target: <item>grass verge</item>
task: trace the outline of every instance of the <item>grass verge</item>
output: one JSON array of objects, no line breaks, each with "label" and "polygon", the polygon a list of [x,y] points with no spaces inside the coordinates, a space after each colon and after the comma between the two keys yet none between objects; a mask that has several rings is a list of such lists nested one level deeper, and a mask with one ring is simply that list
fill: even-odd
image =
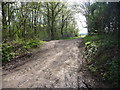
[{"label": "grass verge", "polygon": [[83,38],[87,35],[78,35],[80,36],[70,37],[65,37],[60,39],[56,39],[59,40],[70,39],[82,38]]}]

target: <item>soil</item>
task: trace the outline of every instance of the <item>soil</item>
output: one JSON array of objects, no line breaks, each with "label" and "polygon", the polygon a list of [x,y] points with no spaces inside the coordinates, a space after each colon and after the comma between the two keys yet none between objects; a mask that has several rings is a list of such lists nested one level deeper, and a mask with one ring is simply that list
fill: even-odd
[{"label": "soil", "polygon": [[42,46],[44,47],[39,48],[36,50],[34,50],[32,54],[27,55],[27,57],[25,57],[19,58],[8,63],[4,65],[3,64],[2,75],[3,80],[2,83],[2,87],[5,88],[109,88],[109,85],[99,80],[97,76],[96,77],[91,74],[87,69],[86,67],[86,63],[83,57],[84,53],[84,43],[82,39],[80,38],[76,39],[68,40],[54,40],[47,42]]}]

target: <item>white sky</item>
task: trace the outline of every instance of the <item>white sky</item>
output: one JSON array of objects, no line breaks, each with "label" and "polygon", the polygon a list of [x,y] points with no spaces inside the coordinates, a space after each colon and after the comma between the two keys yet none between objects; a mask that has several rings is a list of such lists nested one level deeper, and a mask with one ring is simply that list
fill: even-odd
[{"label": "white sky", "polygon": [[77,21],[77,26],[79,29],[79,33],[88,33],[87,28],[84,27],[88,26],[86,24],[86,20],[85,16],[84,16],[80,13],[76,14],[75,13],[76,23]]},{"label": "white sky", "polygon": [[[80,34],[84,33],[88,33],[88,32],[87,28],[84,27],[88,26],[86,24],[86,20],[85,16],[84,16],[80,13],[78,13],[74,15],[77,23],[77,28],[78,26],[79,32]],[[73,3],[77,3],[77,4],[81,2],[86,2],[90,0],[65,0],[69,3],[68,4],[72,5]]]}]

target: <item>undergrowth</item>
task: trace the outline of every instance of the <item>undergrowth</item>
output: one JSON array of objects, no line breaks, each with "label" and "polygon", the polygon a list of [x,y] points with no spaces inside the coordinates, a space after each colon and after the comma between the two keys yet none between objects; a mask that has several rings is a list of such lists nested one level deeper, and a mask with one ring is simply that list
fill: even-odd
[{"label": "undergrowth", "polygon": [[99,76],[102,80],[110,82],[113,86],[114,87],[119,87],[120,77],[119,78],[120,74],[120,61],[119,54],[120,50],[118,49],[120,44],[120,40],[118,40],[118,37],[115,37],[107,35],[95,35],[93,36],[87,36],[84,38],[85,42],[86,49],[86,53],[85,57],[88,65],[88,69],[95,75]]},{"label": "undergrowth", "polygon": [[37,48],[35,47],[39,47],[45,42],[37,39],[35,40],[29,40],[25,41],[21,39],[18,39],[20,40],[16,40],[11,42],[6,43],[2,43],[2,62],[10,61],[11,59],[26,53],[30,53],[30,49]]}]

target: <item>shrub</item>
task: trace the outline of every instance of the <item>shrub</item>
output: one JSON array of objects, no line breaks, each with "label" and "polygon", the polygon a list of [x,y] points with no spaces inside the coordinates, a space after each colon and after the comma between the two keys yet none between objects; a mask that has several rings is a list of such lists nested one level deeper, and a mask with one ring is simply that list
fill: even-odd
[{"label": "shrub", "polygon": [[118,59],[119,51],[118,52],[118,47],[120,43],[120,41],[115,37],[114,37],[107,35],[97,35],[95,36],[88,36],[84,38],[85,42],[86,50],[86,55],[85,57],[88,65],[88,69],[94,74],[95,74],[100,77],[101,77],[103,81],[104,80],[111,82],[113,85],[118,87],[118,82],[120,82],[120,78],[117,76],[120,76],[120,70],[118,70],[120,67],[120,59]]},{"label": "shrub", "polygon": [[45,42],[37,39],[35,40],[31,40],[25,41],[21,40],[13,41],[9,43],[3,43],[2,46],[2,60],[3,62],[8,61],[9,61],[13,58],[15,57],[13,56],[19,56],[22,52],[22,54],[30,52],[30,49],[35,48],[40,46]]}]

